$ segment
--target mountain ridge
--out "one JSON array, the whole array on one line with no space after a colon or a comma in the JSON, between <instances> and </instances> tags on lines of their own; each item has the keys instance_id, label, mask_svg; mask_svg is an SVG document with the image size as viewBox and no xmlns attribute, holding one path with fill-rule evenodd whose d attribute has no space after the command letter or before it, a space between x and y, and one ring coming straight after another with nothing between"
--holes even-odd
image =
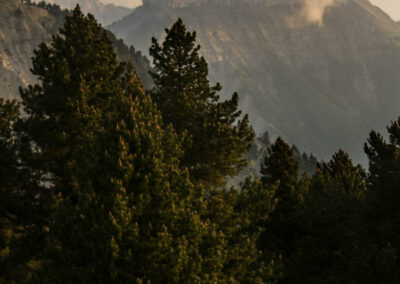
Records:
<instances>
[{"instance_id":1,"label":"mountain ridge","mask_svg":"<svg viewBox=\"0 0 400 284\"><path fill-rule=\"evenodd\" d=\"M92 13L95 17L101 24L106 25L112 24L114 22L119 20L132 13L135 9L130 8L116 5L112 4L106 4L98 0L45 0L45 2L56 4L65 9L72 10L78 3L84 13Z\"/></svg>"},{"instance_id":2,"label":"mountain ridge","mask_svg":"<svg viewBox=\"0 0 400 284\"><path fill-rule=\"evenodd\" d=\"M50 42L52 35L57 33L64 21L64 17L70 12L67 10L61 10L59 6L50 4L36 4L31 2L21 3L20 0L0 0L0 42L0 89L2 90L0 98L13 99L19 99L18 87L35 83L37 79L30 71L32 65L31 58L35 49L43 42L47 43ZM109 35L114 44L119 60L124 61L132 60L136 68L137 73L142 80L146 88L152 88L152 80L148 72L150 69L150 63L141 53L132 46L128 47L124 42L116 37L110 32Z\"/></svg>"},{"instance_id":3,"label":"mountain ridge","mask_svg":"<svg viewBox=\"0 0 400 284\"><path fill-rule=\"evenodd\" d=\"M293 4L298 4L301 0L143 0L143 5L150 5L167 6L175 8L181 8L193 6L197 7L207 5L215 5L230 6L242 4L247 5L256 5L273 6Z\"/></svg>"},{"instance_id":4,"label":"mountain ridge","mask_svg":"<svg viewBox=\"0 0 400 284\"><path fill-rule=\"evenodd\" d=\"M255 5L224 6L212 5L173 7L166 5L150 5L145 3L130 15L108 28L130 44L134 44L139 50L147 51L150 46L150 37L155 36L162 39L164 27L169 27L180 16L191 31L196 29L202 53L210 64L210 77L212 81L220 81L225 90L223 94L227 98L233 91L238 91L241 99L241 106L244 111L250 113L251 121L258 133L269 132L272 137L280 136L304 150L326 159L340 148L350 153L358 163L363 161L362 146L371 129L381 130L387 121L397 118L397 107L400 103L396 94L400 87L396 74L400 71L399 25L367 0L325 1L315 15L308 15L303 11L308 6L298 5L299 1L287 1L296 4L271 6Z\"/></svg>"}]
</instances>

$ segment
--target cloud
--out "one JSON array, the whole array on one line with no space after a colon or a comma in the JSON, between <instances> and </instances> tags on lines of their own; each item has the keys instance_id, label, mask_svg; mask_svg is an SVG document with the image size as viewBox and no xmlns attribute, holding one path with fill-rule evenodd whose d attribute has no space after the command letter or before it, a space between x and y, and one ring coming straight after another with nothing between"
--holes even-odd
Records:
<instances>
[{"instance_id":1,"label":"cloud","mask_svg":"<svg viewBox=\"0 0 400 284\"><path fill-rule=\"evenodd\" d=\"M106 4L112 4L116 5L121 6L132 8L134 8L138 6L142 5L142 0L99 0L102 2Z\"/></svg>"},{"instance_id":2,"label":"cloud","mask_svg":"<svg viewBox=\"0 0 400 284\"><path fill-rule=\"evenodd\" d=\"M325 13L328 8L342 3L347 0L303 0L302 7L299 13L290 19L290 24L293 25L298 26L299 24L316 23L319 25L323 25L323 18Z\"/></svg>"}]
</instances>

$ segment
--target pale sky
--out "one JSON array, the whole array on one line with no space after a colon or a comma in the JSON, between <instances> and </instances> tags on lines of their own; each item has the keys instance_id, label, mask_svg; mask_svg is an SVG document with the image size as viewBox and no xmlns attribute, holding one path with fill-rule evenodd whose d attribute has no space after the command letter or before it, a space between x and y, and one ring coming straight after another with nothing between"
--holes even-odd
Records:
<instances>
[{"instance_id":1,"label":"pale sky","mask_svg":"<svg viewBox=\"0 0 400 284\"><path fill-rule=\"evenodd\" d=\"M142 4L142 0L99 0L102 2L107 4L110 3L131 8L134 8Z\"/></svg>"},{"instance_id":2,"label":"pale sky","mask_svg":"<svg viewBox=\"0 0 400 284\"><path fill-rule=\"evenodd\" d=\"M372 4L373 4L379 7L388 14L395 20L400 20L400 0L370 0Z\"/></svg>"}]
</instances>

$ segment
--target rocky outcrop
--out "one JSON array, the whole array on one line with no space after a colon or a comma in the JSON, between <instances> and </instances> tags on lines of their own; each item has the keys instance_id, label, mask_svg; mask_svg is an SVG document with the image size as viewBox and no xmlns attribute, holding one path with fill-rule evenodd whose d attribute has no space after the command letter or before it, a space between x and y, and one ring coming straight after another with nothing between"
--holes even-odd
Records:
<instances>
[{"instance_id":1,"label":"rocky outcrop","mask_svg":"<svg viewBox=\"0 0 400 284\"><path fill-rule=\"evenodd\" d=\"M181 17L189 29L196 30L203 54L209 62L211 79L220 81L224 87L224 95L228 97L234 90L239 92L242 109L250 114L252 123L259 134L267 129L272 137L279 135L305 151L312 152L325 159L340 148L350 152L355 161L361 162L365 159L362 153L363 144L371 129L382 130L389 121L395 119L399 114L400 97L398 93L400 89L400 26L366 0L327 0L265 1L261 6L257 0L251 5L246 1L183 1L177 0L165 1L147 0L145 4L123 20L110 26L112 31L141 50L147 51L150 46L152 35L162 39L164 27L170 27L177 18ZM216 5L211 3L224 3L230 5Z\"/></svg>"},{"instance_id":2,"label":"rocky outcrop","mask_svg":"<svg viewBox=\"0 0 400 284\"><path fill-rule=\"evenodd\" d=\"M49 9L56 7L49 5L43 8L28 4L21 4L20 0L0 0L0 98L13 99L19 99L18 87L36 83L36 78L30 71L32 65L31 60L35 49L43 42L50 42L52 34L55 34L63 23L65 15L69 12L66 10L62 11L58 9ZM128 47L123 41L117 38L112 33L108 33L112 40L119 59L122 61L132 61L138 74L142 80L146 88L152 88L153 84L149 72L150 68L150 63L146 57L132 46Z\"/></svg>"},{"instance_id":3,"label":"rocky outcrop","mask_svg":"<svg viewBox=\"0 0 400 284\"><path fill-rule=\"evenodd\" d=\"M0 0L0 97L7 98L14 98L18 97L18 86L25 85L34 81L34 77L30 72L31 62L31 58L33 51L41 42L50 40L51 36L49 31L53 30L56 23L55 19L48 14L45 10L38 8L21 4L19 0Z\"/></svg>"}]
</instances>

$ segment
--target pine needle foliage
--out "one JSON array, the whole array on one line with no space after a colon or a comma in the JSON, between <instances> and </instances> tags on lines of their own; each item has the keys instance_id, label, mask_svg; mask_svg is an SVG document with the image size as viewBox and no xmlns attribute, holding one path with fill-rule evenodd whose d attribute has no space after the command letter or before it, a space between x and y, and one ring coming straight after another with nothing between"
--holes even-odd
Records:
<instances>
[{"instance_id":1,"label":"pine needle foliage","mask_svg":"<svg viewBox=\"0 0 400 284\"><path fill-rule=\"evenodd\" d=\"M235 176L246 164L243 154L250 149L254 134L249 126L248 115L241 117L241 113L238 109L239 96L235 93L230 100L221 101L218 93L221 89L220 83L211 87L208 77L208 66L206 60L199 54L200 46L196 46L196 32L189 32L180 18L170 29L166 29L166 37L163 43L159 44L157 39L153 38L150 53L153 58L154 70L151 74L154 80L155 86L152 97L160 110L166 125L172 124L178 135L186 138L182 148L184 152L181 162L182 167L187 168L193 181L202 183L208 186L216 187L224 185L226 176Z\"/></svg>"}]
</instances>

